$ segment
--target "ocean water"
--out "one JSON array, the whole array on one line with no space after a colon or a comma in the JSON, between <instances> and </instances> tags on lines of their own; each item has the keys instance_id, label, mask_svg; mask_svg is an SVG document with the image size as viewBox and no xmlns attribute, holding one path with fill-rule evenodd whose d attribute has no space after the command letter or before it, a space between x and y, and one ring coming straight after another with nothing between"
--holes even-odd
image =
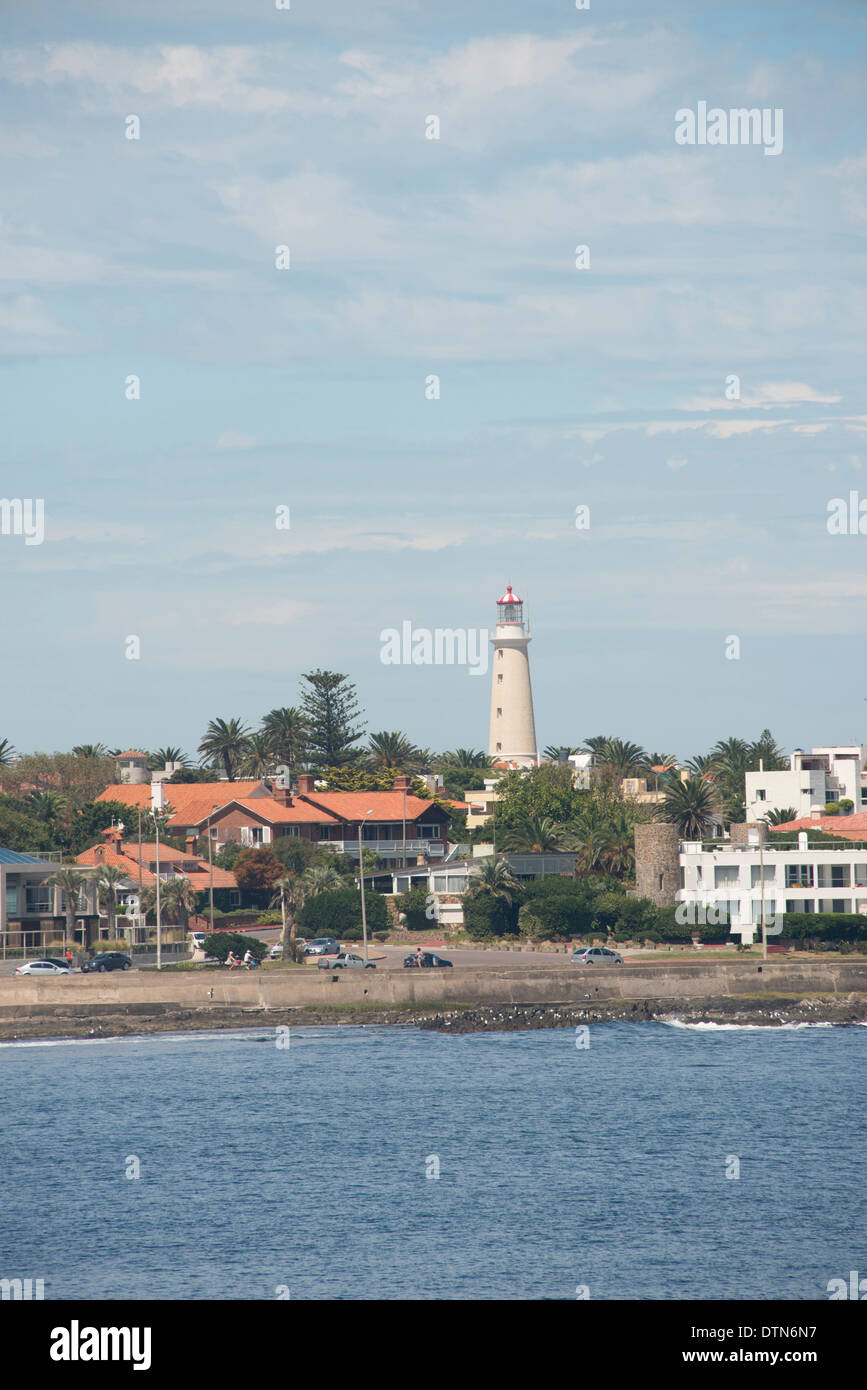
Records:
<instances>
[{"instance_id":1,"label":"ocean water","mask_svg":"<svg viewBox=\"0 0 867 1390\"><path fill-rule=\"evenodd\" d=\"M711 1029L611 1023L591 1026L586 1049L571 1030L448 1036L409 1028L333 1027L278 1034L274 1029L0 1046L0 1277L44 1278L46 1298L291 1299L571 1299L586 1285L591 1299L825 1299L828 1281L866 1267L864 1177L867 1028Z\"/></svg>"}]
</instances>

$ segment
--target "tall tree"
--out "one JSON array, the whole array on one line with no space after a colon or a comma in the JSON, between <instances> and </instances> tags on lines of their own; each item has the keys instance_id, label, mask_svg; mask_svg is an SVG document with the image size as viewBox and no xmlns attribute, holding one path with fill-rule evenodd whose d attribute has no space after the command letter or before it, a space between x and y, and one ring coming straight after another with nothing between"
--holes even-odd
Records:
<instances>
[{"instance_id":1,"label":"tall tree","mask_svg":"<svg viewBox=\"0 0 867 1390\"><path fill-rule=\"evenodd\" d=\"M130 872L115 865L105 864L100 866L95 877L100 899L104 899L107 911L109 937L114 940L116 933L117 894L123 882L129 882L133 877L135 871Z\"/></svg>"},{"instance_id":2,"label":"tall tree","mask_svg":"<svg viewBox=\"0 0 867 1390\"><path fill-rule=\"evenodd\" d=\"M0 766L7 766L11 764L15 755L15 750L7 738L5 738L0 741Z\"/></svg>"},{"instance_id":3,"label":"tall tree","mask_svg":"<svg viewBox=\"0 0 867 1390\"><path fill-rule=\"evenodd\" d=\"M86 744L74 746L72 750L73 755L78 757L91 759L100 758L106 756L108 751L102 743Z\"/></svg>"},{"instance_id":4,"label":"tall tree","mask_svg":"<svg viewBox=\"0 0 867 1390\"><path fill-rule=\"evenodd\" d=\"M406 735L399 731L383 731L369 735L368 762L373 768L393 768L405 773L416 773L424 764L424 754Z\"/></svg>"},{"instance_id":5,"label":"tall tree","mask_svg":"<svg viewBox=\"0 0 867 1390\"><path fill-rule=\"evenodd\" d=\"M700 777L693 777L684 782L674 782L666 789L662 812L662 819L677 826L679 835L685 840L700 840L712 827L718 815L718 801L713 787Z\"/></svg>"},{"instance_id":6,"label":"tall tree","mask_svg":"<svg viewBox=\"0 0 867 1390\"><path fill-rule=\"evenodd\" d=\"M532 853L545 853L563 851L569 847L568 832L551 818L532 814L524 816L505 834L503 844L506 849L514 851Z\"/></svg>"},{"instance_id":7,"label":"tall tree","mask_svg":"<svg viewBox=\"0 0 867 1390\"><path fill-rule=\"evenodd\" d=\"M458 770L489 769L492 764L492 758L481 750L469 749L463 747L441 753L437 761L437 770L453 769Z\"/></svg>"},{"instance_id":8,"label":"tall tree","mask_svg":"<svg viewBox=\"0 0 867 1390\"><path fill-rule=\"evenodd\" d=\"M218 718L210 721L197 751L201 756L201 761L215 767L221 764L229 781L235 781L235 769L245 754L250 731L238 718L232 718L228 721Z\"/></svg>"},{"instance_id":9,"label":"tall tree","mask_svg":"<svg viewBox=\"0 0 867 1390\"><path fill-rule=\"evenodd\" d=\"M178 764L183 767L190 767L190 759L180 747L170 745L157 749L148 755L148 768L152 771L163 770L168 763Z\"/></svg>"},{"instance_id":10,"label":"tall tree","mask_svg":"<svg viewBox=\"0 0 867 1390\"><path fill-rule=\"evenodd\" d=\"M261 778L266 776L276 763L270 742L265 732L259 731L250 734L247 739L240 766L244 775L253 778Z\"/></svg>"},{"instance_id":11,"label":"tall tree","mask_svg":"<svg viewBox=\"0 0 867 1390\"><path fill-rule=\"evenodd\" d=\"M307 743L308 729L304 716L298 707L277 707L267 713L262 722L262 733L267 737L271 751L277 763L292 767L304 761Z\"/></svg>"},{"instance_id":12,"label":"tall tree","mask_svg":"<svg viewBox=\"0 0 867 1390\"><path fill-rule=\"evenodd\" d=\"M55 886L61 890L65 922L64 943L65 947L74 937L75 919L78 909L79 892L92 875L80 869L64 868L49 877L46 881L50 886Z\"/></svg>"},{"instance_id":13,"label":"tall tree","mask_svg":"<svg viewBox=\"0 0 867 1390\"><path fill-rule=\"evenodd\" d=\"M302 698L302 711L309 728L309 748L312 762L340 767L356 761L361 756L361 750L352 746L361 738L365 728L355 686L345 674L316 669L301 676L306 685Z\"/></svg>"}]
</instances>

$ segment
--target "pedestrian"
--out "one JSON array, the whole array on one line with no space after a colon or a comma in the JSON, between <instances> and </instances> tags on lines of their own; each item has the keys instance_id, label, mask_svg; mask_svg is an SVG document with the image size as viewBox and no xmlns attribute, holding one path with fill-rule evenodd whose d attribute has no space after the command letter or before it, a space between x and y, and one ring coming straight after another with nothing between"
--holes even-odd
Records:
<instances>
[{"instance_id":1,"label":"pedestrian","mask_svg":"<svg viewBox=\"0 0 867 1390\"><path fill-rule=\"evenodd\" d=\"M244 955L243 959L244 967L249 970L251 968L251 964L253 960L252 951L248 948Z\"/></svg>"},{"instance_id":2,"label":"pedestrian","mask_svg":"<svg viewBox=\"0 0 867 1390\"><path fill-rule=\"evenodd\" d=\"M417 949L417 953L416 960L418 968L422 968L423 962L423 953L420 945Z\"/></svg>"},{"instance_id":3,"label":"pedestrian","mask_svg":"<svg viewBox=\"0 0 867 1390\"><path fill-rule=\"evenodd\" d=\"M67 965L70 970L72 969L72 956L69 947L67 947L66 952L66 959Z\"/></svg>"}]
</instances>

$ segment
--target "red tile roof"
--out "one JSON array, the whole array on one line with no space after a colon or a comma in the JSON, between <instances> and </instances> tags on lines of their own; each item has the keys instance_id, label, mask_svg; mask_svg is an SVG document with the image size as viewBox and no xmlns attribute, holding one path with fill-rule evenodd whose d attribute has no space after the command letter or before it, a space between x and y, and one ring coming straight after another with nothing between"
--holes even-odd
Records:
<instances>
[{"instance_id":1,"label":"red tile roof","mask_svg":"<svg viewBox=\"0 0 867 1390\"><path fill-rule=\"evenodd\" d=\"M342 821L355 822L363 820L371 809L373 813L367 820L401 822L405 811L407 821L416 820L438 803L407 793L405 799L403 792L387 791L363 792L317 792L296 797L296 804L305 803L323 808Z\"/></svg>"},{"instance_id":2,"label":"red tile roof","mask_svg":"<svg viewBox=\"0 0 867 1390\"><path fill-rule=\"evenodd\" d=\"M813 817L802 817L771 828L771 835L778 831L807 830L818 830L852 840L867 840L867 811L846 815L824 815Z\"/></svg>"},{"instance_id":3,"label":"red tile roof","mask_svg":"<svg viewBox=\"0 0 867 1390\"><path fill-rule=\"evenodd\" d=\"M139 875L138 844L124 842L119 852L109 844L93 846L76 856L76 862L82 866L98 867L104 864L115 866L124 870L137 886ZM192 870L184 870L183 874L196 891L201 891L210 885L210 874L207 860L179 852L160 843L160 864L177 870L182 863L195 862L196 868ZM154 886L157 876L145 866L156 860L156 844L142 844L142 862L141 877L143 886ZM237 881L232 873L213 866L213 887L237 888Z\"/></svg>"}]
</instances>

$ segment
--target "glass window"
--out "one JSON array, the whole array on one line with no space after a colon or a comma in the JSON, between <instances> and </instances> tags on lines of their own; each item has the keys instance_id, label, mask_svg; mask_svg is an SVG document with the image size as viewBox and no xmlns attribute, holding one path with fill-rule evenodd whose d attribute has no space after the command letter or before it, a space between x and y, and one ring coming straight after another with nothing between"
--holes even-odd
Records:
<instances>
[{"instance_id":1,"label":"glass window","mask_svg":"<svg viewBox=\"0 0 867 1390\"><path fill-rule=\"evenodd\" d=\"M785 869L785 887L814 887L813 866L809 864L786 864Z\"/></svg>"},{"instance_id":2,"label":"glass window","mask_svg":"<svg viewBox=\"0 0 867 1390\"><path fill-rule=\"evenodd\" d=\"M737 883L739 879L739 865L714 865L714 887L719 887L724 885Z\"/></svg>"},{"instance_id":3,"label":"glass window","mask_svg":"<svg viewBox=\"0 0 867 1390\"><path fill-rule=\"evenodd\" d=\"M755 888L762 883L761 865L754 865L751 865L751 887ZM776 865L765 865L763 878L766 883L775 881L776 869Z\"/></svg>"}]
</instances>

